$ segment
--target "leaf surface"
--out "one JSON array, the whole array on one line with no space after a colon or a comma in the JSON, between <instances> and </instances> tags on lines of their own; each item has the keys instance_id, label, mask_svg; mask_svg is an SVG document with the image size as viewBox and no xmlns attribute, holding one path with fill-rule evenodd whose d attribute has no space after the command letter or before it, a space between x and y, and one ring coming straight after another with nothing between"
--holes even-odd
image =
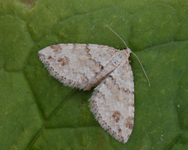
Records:
<instances>
[{"instance_id":1,"label":"leaf surface","mask_svg":"<svg viewBox=\"0 0 188 150\"><path fill-rule=\"evenodd\" d=\"M188 19L187 0L180 1L176 0L167 1L157 0L146 1L136 0L129 0L125 1L117 0L97 0L93 1L83 0L79 1L59 0L0 0L0 69L0 149L17 149L21 150L28 149L34 150L59 149L65 150L72 149L81 150L85 149L94 150L115 149L119 150L156 149L184 150L188 149L188 68L187 70L188 62ZM39 50L47 46L60 43L88 43L113 46L118 49L123 49L125 46L120 39L109 30L106 25L110 26L114 30L122 37L132 51L136 53L140 59L147 73L151 83L151 87L149 87L146 79L136 58L132 55L130 59L134 75L135 93L135 122L133 131L127 143L123 144L117 141L101 128L90 111L90 105L88 101L92 94L93 90L89 91L83 91L66 87L53 77L49 75L48 71L40 61L37 54Z\"/></svg>"}]
</instances>

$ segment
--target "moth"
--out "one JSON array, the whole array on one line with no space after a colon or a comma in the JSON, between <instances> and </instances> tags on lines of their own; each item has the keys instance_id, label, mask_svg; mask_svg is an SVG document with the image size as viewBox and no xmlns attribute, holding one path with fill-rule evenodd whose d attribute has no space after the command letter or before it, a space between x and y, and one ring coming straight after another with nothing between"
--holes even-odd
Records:
<instances>
[{"instance_id":1,"label":"moth","mask_svg":"<svg viewBox=\"0 0 188 150\"><path fill-rule=\"evenodd\" d=\"M38 54L40 59L48 70L51 75L56 78L65 85L85 90L89 90L93 87L96 87L91 98L90 99L91 111L94 115L96 119L104 129L116 139L122 143L126 143L130 136L132 132L134 123L134 113L135 109L134 104L134 88L133 73L131 67L129 63L129 57L132 52L128 47L123 50L118 50L112 47L103 45L91 44L60 44L49 46L39 51Z\"/></svg>"}]
</instances>

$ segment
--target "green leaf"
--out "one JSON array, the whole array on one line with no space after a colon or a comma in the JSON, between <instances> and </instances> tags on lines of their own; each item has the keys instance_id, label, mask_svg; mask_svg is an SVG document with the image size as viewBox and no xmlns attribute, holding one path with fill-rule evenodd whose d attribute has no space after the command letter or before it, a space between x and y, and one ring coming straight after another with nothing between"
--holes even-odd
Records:
<instances>
[{"instance_id":1,"label":"green leaf","mask_svg":"<svg viewBox=\"0 0 188 150\"><path fill-rule=\"evenodd\" d=\"M157 0L144 1L138 0L97 0L93 1L87 0L74 1L64 0L0 0L0 101L0 149L5 150L13 149L18 150L30 149L33 150L59 149L66 150L70 149L83 150L81 149L94 150L114 149L121 150L134 150L141 149L146 150L153 149L184 150L188 149L188 61L188 18L187 0L173 0L169 1ZM88 101L92 94L93 90L89 91L83 91L66 87L50 75L39 59L37 52L41 49L52 44L63 43L88 43L113 46L118 49L123 49L125 46L120 39L105 26L108 25L122 37L132 51L136 53L140 59L146 71L151 83L151 87L149 87L143 72L136 58L131 56L131 65L134 73L135 95L135 120L133 132L126 144L120 143L102 129L90 111L90 105Z\"/></svg>"}]
</instances>

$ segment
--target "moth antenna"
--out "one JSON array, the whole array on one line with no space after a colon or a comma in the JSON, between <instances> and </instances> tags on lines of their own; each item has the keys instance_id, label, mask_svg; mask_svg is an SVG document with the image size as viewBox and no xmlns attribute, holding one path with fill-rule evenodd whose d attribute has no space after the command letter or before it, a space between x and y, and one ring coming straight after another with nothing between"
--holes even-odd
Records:
<instances>
[{"instance_id":1,"label":"moth antenna","mask_svg":"<svg viewBox=\"0 0 188 150\"><path fill-rule=\"evenodd\" d=\"M150 82L145 70L144 71L144 67L143 67L141 62L136 54L131 51L131 52L137 59L138 60L141 67L145 75L148 82L149 86L151 86ZM106 26L120 39L125 45L127 50L128 47L124 40L112 29L107 25Z\"/></svg>"},{"instance_id":2,"label":"moth antenna","mask_svg":"<svg viewBox=\"0 0 188 150\"><path fill-rule=\"evenodd\" d=\"M125 45L127 49L128 47L124 40L112 29L107 25L106 26L119 38Z\"/></svg>"},{"instance_id":3,"label":"moth antenna","mask_svg":"<svg viewBox=\"0 0 188 150\"><path fill-rule=\"evenodd\" d=\"M144 67L143 67L141 62L136 54L132 52L132 53L137 59L138 60L141 67L145 75L148 82L149 86L151 86L150 82L145 70L144 71Z\"/></svg>"}]
</instances>

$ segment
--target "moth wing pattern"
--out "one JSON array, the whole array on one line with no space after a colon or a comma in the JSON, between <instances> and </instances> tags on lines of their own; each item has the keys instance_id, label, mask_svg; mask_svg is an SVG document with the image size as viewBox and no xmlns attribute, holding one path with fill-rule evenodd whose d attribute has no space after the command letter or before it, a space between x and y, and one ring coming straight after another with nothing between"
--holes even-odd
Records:
<instances>
[{"instance_id":1,"label":"moth wing pattern","mask_svg":"<svg viewBox=\"0 0 188 150\"><path fill-rule=\"evenodd\" d=\"M121 142L126 143L129 137L132 132L134 121L134 90L133 73L130 65L128 60L124 60L126 61L123 63L106 78L101 84L96 87L95 91L90 100L91 107L91 111L92 111L95 117L103 128L109 132L114 138Z\"/></svg>"},{"instance_id":2,"label":"moth wing pattern","mask_svg":"<svg viewBox=\"0 0 188 150\"><path fill-rule=\"evenodd\" d=\"M94 92L90 100L91 110L95 117L103 128L109 132L114 138L121 142L126 143L131 133L133 128L134 118L134 90L133 73L131 67L129 63L129 58L131 51L129 48L121 51L116 49L112 47L102 45L90 44L58 44L56 45L49 46L39 51L38 54L40 59L44 64L47 68L51 75L58 79L63 83L68 86L75 87L85 90L89 90L93 87L96 87Z\"/></svg>"},{"instance_id":3,"label":"moth wing pattern","mask_svg":"<svg viewBox=\"0 0 188 150\"><path fill-rule=\"evenodd\" d=\"M39 51L38 53L40 60L44 63L51 75L58 79L67 86L81 88L79 89L89 90L93 87L99 84L109 73L113 71L116 67L110 63L112 59L118 59L117 52L117 51L119 51L112 47L102 45L92 44L59 44L55 45L49 46Z\"/></svg>"}]
</instances>

